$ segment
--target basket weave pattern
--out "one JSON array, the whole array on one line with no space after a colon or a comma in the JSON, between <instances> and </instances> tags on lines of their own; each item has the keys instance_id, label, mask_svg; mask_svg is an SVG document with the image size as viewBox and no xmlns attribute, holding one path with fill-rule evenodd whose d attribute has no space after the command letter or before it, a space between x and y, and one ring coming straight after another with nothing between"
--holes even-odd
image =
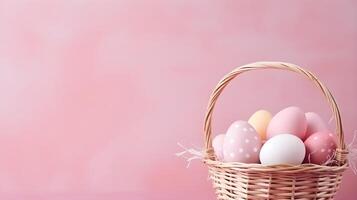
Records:
<instances>
[{"instance_id":1,"label":"basket weave pattern","mask_svg":"<svg viewBox=\"0 0 357 200\"><path fill-rule=\"evenodd\" d=\"M204 129L205 155L204 161L208 166L210 175L219 200L252 199L302 199L333 199L338 189L342 179L342 174L347 167L347 162L346 157L348 153L345 146L340 113L335 100L328 89L310 72L290 63L274 62L258 62L238 67L221 79L221 80L213 91L210 98L205 119ZM259 164L249 164L234 162L222 162L217 160L212 147L211 126L212 116L216 101L221 93L228 84L232 80L240 74L248 71L261 69L278 69L292 71L303 75L314 83L323 93L330 106L336 122L336 133L338 138L335 156L336 164L332 166L326 166L311 164L293 165L282 165L266 166Z\"/></svg>"}]
</instances>

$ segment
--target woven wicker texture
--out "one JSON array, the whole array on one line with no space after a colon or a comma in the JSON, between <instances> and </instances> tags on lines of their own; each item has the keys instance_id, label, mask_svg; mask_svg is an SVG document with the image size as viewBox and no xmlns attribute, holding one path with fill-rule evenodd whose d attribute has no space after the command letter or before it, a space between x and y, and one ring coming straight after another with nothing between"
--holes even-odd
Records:
<instances>
[{"instance_id":1,"label":"woven wicker texture","mask_svg":"<svg viewBox=\"0 0 357 200\"><path fill-rule=\"evenodd\" d=\"M293 64L280 62L258 62L239 67L235 69L220 80L218 84L211 94L206 114L204 127L205 157L204 161L208 166L210 175L219 200L248 199L332 199L338 189L342 179L342 174L347 167L347 162L346 157L348 153L345 146L341 119L339 110L335 100L328 89L310 72L299 67ZM224 88L236 77L241 73L253 70L260 70L263 69L278 69L291 71L303 75L314 83L322 92L329 103L336 122L336 132L338 139L335 158L336 162L333 166L326 166L311 164L293 165L282 165L266 166L259 164L249 164L234 162L223 162L216 160L212 146L212 135L211 130L212 116L215 104Z\"/></svg>"}]
</instances>

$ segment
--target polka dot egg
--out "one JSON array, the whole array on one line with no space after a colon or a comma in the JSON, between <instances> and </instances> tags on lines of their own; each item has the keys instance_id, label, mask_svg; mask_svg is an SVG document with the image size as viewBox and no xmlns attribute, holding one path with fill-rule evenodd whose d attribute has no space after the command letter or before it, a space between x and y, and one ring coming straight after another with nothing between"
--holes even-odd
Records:
<instances>
[{"instance_id":1,"label":"polka dot egg","mask_svg":"<svg viewBox=\"0 0 357 200\"><path fill-rule=\"evenodd\" d=\"M305 140L306 154L304 163L308 163L319 164L319 165L324 164L329 160L332 158L336 148L336 139L334 134L327 132L318 132L313 134Z\"/></svg>"},{"instance_id":2,"label":"polka dot egg","mask_svg":"<svg viewBox=\"0 0 357 200\"><path fill-rule=\"evenodd\" d=\"M259 163L259 153L261 146L261 141L259 136L255 129L247 122L243 121L235 121L229 128L226 134L223 144L223 153L224 161L229 162L255 163Z\"/></svg>"}]
</instances>

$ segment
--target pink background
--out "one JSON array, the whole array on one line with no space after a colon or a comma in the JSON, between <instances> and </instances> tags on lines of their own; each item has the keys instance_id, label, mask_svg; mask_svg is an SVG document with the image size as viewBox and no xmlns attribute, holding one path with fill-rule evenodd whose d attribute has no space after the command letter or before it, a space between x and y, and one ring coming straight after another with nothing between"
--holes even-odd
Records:
<instances>
[{"instance_id":1,"label":"pink background","mask_svg":"<svg viewBox=\"0 0 357 200\"><path fill-rule=\"evenodd\" d=\"M179 0L161 1L69 1L27 1L1 0L0 8L0 199L66 200L71 199L215 199L211 184L207 179L207 169L201 162L194 162L188 170L183 160L173 155L181 150L176 144L203 146L202 124L206 105L211 91L220 78L236 66L260 60L275 60L295 63L312 71L330 88L341 108L347 144L351 141L353 132L357 127L357 2L353 1L186 1ZM260 107L275 112L289 105L297 105L307 111L317 111L327 122L331 114L327 105L318 90L303 78L292 73L275 71L245 73L226 89L219 102L215 114L214 129L216 133L223 133L230 123L238 119L246 119ZM337 199L356 199L357 178L348 169Z\"/></svg>"}]
</instances>

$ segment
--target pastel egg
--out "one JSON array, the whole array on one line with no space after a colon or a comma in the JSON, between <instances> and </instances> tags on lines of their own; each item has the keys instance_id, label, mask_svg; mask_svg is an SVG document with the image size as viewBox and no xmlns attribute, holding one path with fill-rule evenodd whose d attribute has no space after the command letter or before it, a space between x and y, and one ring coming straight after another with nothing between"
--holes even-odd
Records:
<instances>
[{"instance_id":1,"label":"pastel egg","mask_svg":"<svg viewBox=\"0 0 357 200\"><path fill-rule=\"evenodd\" d=\"M272 117L271 113L265 110L259 110L256 112L249 118L248 123L252 125L255 129L259 135L262 141L266 139L266 133L267 127L272 118Z\"/></svg>"},{"instance_id":2,"label":"pastel egg","mask_svg":"<svg viewBox=\"0 0 357 200\"><path fill-rule=\"evenodd\" d=\"M258 134L252 126L248 122L242 121L237 121L232 124L229 128L225 137L223 145L223 151L224 161L229 162L255 163L258 163L259 159L259 153L261 146L261 141Z\"/></svg>"},{"instance_id":3,"label":"pastel egg","mask_svg":"<svg viewBox=\"0 0 357 200\"><path fill-rule=\"evenodd\" d=\"M327 126L320 116L317 114L313 112L308 112L304 114L306 115L305 116L307 121L307 128L305 138L307 138L313 134L317 132L328 132L328 130Z\"/></svg>"},{"instance_id":4,"label":"pastel egg","mask_svg":"<svg viewBox=\"0 0 357 200\"><path fill-rule=\"evenodd\" d=\"M212 142L212 144L216 157L217 155L218 160L223 160L223 145L225 137L225 134L220 134L216 136L215 137Z\"/></svg>"},{"instance_id":5,"label":"pastel egg","mask_svg":"<svg viewBox=\"0 0 357 200\"><path fill-rule=\"evenodd\" d=\"M307 151L305 159L305 163L310 163L317 164L321 165L327 162L333 155L336 149L336 138L334 134L327 132L318 132L313 134L305 140L306 151Z\"/></svg>"},{"instance_id":6,"label":"pastel egg","mask_svg":"<svg viewBox=\"0 0 357 200\"><path fill-rule=\"evenodd\" d=\"M279 134L288 133L292 134L300 138L300 139L304 139L307 127L307 124L305 114L300 108L296 107L289 107L282 110L275 115L271 120L267 128L267 137L268 139L273 137Z\"/></svg>"},{"instance_id":7,"label":"pastel egg","mask_svg":"<svg viewBox=\"0 0 357 200\"><path fill-rule=\"evenodd\" d=\"M266 141L262 147L259 155L261 163L264 165L274 165L283 164L298 165L302 163L304 159L305 155L305 148L304 144L301 139L294 135L290 134L279 134Z\"/></svg>"}]
</instances>

